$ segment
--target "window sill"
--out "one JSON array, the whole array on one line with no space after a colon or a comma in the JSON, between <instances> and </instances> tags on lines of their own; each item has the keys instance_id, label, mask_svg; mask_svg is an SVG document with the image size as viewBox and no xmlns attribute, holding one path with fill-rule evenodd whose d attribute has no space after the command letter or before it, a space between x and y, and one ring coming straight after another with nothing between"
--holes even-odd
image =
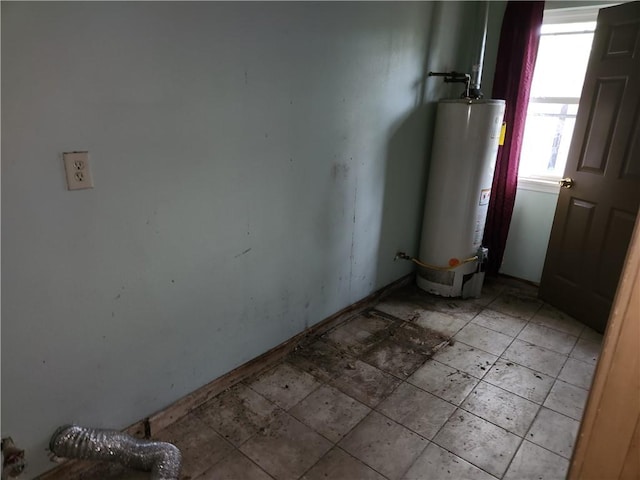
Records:
<instances>
[{"instance_id":1,"label":"window sill","mask_svg":"<svg viewBox=\"0 0 640 480\"><path fill-rule=\"evenodd\" d=\"M558 195L560 191L559 179L550 179L519 177L518 180L518 189L534 191L554 194Z\"/></svg>"}]
</instances>

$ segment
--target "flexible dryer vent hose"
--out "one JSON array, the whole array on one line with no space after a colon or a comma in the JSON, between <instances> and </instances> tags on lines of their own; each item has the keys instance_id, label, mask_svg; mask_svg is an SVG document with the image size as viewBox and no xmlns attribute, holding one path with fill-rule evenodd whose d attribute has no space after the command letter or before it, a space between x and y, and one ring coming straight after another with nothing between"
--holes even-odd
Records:
<instances>
[{"instance_id":1,"label":"flexible dryer vent hose","mask_svg":"<svg viewBox=\"0 0 640 480\"><path fill-rule=\"evenodd\" d=\"M117 431L88 428L72 425L67 425L57 429L50 441L50 449L57 457L117 462L127 467L139 470L151 471L151 480L178 480L181 468L181 451L171 443L142 440Z\"/></svg>"}]
</instances>

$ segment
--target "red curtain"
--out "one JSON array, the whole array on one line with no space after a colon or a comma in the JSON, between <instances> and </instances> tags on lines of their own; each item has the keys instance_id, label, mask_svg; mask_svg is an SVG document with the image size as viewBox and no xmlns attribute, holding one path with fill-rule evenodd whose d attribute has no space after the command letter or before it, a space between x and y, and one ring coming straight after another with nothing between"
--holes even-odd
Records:
<instances>
[{"instance_id":1,"label":"red curtain","mask_svg":"<svg viewBox=\"0 0 640 480\"><path fill-rule=\"evenodd\" d=\"M501 30L492 94L492 98L506 100L505 121L507 125L506 134L503 146L499 147L486 224L483 243L489 250L487 273L497 275L502 262L514 205L517 185L517 176L530 91L539 42L540 29L543 17L544 1L509 1L506 7Z\"/></svg>"}]
</instances>

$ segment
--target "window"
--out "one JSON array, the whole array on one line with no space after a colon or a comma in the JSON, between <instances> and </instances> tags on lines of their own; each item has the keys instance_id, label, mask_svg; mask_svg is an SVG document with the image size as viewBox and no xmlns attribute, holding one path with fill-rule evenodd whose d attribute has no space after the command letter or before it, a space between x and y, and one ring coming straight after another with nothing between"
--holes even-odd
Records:
<instances>
[{"instance_id":1,"label":"window","mask_svg":"<svg viewBox=\"0 0 640 480\"><path fill-rule=\"evenodd\" d=\"M583 83L592 44L598 10L594 8L584 9L552 10L546 11L541 31L540 43L533 78L523 141L519 170L519 178L545 182L556 181L563 176L576 118Z\"/></svg>"}]
</instances>

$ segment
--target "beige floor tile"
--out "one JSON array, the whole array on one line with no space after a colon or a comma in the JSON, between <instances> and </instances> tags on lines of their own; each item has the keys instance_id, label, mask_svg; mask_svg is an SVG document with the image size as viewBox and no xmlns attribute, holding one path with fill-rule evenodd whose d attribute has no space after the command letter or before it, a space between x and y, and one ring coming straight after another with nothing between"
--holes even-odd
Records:
<instances>
[{"instance_id":1,"label":"beige floor tile","mask_svg":"<svg viewBox=\"0 0 640 480\"><path fill-rule=\"evenodd\" d=\"M582 388L557 380L553 386L543 405L550 409L579 421L581 420L588 395L588 391Z\"/></svg>"},{"instance_id":2,"label":"beige floor tile","mask_svg":"<svg viewBox=\"0 0 640 480\"><path fill-rule=\"evenodd\" d=\"M518 339L547 349L565 355L569 354L577 341L577 337L572 335L555 330L542 325L538 325L533 323L529 323L518 336Z\"/></svg>"},{"instance_id":3,"label":"beige floor tile","mask_svg":"<svg viewBox=\"0 0 640 480\"><path fill-rule=\"evenodd\" d=\"M182 454L182 467L181 478L194 478L203 473L233 451L233 446L193 414L189 414L153 436L154 440L169 442L179 448Z\"/></svg>"},{"instance_id":4,"label":"beige floor tile","mask_svg":"<svg viewBox=\"0 0 640 480\"><path fill-rule=\"evenodd\" d=\"M335 447L330 451L302 477L302 480L386 480L383 476L338 447Z\"/></svg>"},{"instance_id":5,"label":"beige floor tile","mask_svg":"<svg viewBox=\"0 0 640 480\"><path fill-rule=\"evenodd\" d=\"M516 337L527 323L527 321L486 308L481 312L472 320L471 324L476 324L511 337Z\"/></svg>"},{"instance_id":6,"label":"beige floor tile","mask_svg":"<svg viewBox=\"0 0 640 480\"><path fill-rule=\"evenodd\" d=\"M384 301L403 301L421 308L420 316L422 316L424 311L436 311L448 314L463 321L467 322L477 314L483 307L474 299L470 299L450 298L429 294L420 289L415 284L405 287L400 291L393 294ZM414 316L411 320L417 322L420 320Z\"/></svg>"},{"instance_id":7,"label":"beige floor tile","mask_svg":"<svg viewBox=\"0 0 640 480\"><path fill-rule=\"evenodd\" d=\"M458 341L451 345L443 348L436 353L433 358L442 363L472 375L478 378L482 378L490 369L498 357Z\"/></svg>"},{"instance_id":8,"label":"beige floor tile","mask_svg":"<svg viewBox=\"0 0 640 480\"><path fill-rule=\"evenodd\" d=\"M481 381L460 407L479 417L489 421L523 438L541 406L514 394L494 386L488 383Z\"/></svg>"},{"instance_id":9,"label":"beige floor tile","mask_svg":"<svg viewBox=\"0 0 640 480\"><path fill-rule=\"evenodd\" d=\"M453 316L468 323L470 321L484 308L473 300L475 299L448 298L444 297L436 297L432 300L431 309L437 311Z\"/></svg>"},{"instance_id":10,"label":"beige floor tile","mask_svg":"<svg viewBox=\"0 0 640 480\"><path fill-rule=\"evenodd\" d=\"M402 344L397 343L392 339L388 338L376 345L369 351L361 357L363 361L377 368L398 378L403 379L407 378L429 358L427 354L415 350Z\"/></svg>"},{"instance_id":11,"label":"beige floor tile","mask_svg":"<svg viewBox=\"0 0 640 480\"><path fill-rule=\"evenodd\" d=\"M521 445L508 470L504 477L504 480L565 480L569 465L569 461L564 458L525 440Z\"/></svg>"},{"instance_id":12,"label":"beige floor tile","mask_svg":"<svg viewBox=\"0 0 640 480\"><path fill-rule=\"evenodd\" d=\"M360 315L352 319L333 329L322 337L338 348L349 352L357 356L376 343L382 340L382 337L376 336L377 333L386 329L392 324L391 320L384 319L378 316L370 315Z\"/></svg>"},{"instance_id":13,"label":"beige floor tile","mask_svg":"<svg viewBox=\"0 0 640 480\"><path fill-rule=\"evenodd\" d=\"M375 309L379 311L400 319L403 320L412 322L417 320L424 308L409 301L400 299L389 298L376 304Z\"/></svg>"},{"instance_id":14,"label":"beige floor tile","mask_svg":"<svg viewBox=\"0 0 640 480\"><path fill-rule=\"evenodd\" d=\"M513 337L508 336L471 322L464 327L455 335L454 339L463 343L495 355L500 356L513 340Z\"/></svg>"},{"instance_id":15,"label":"beige floor tile","mask_svg":"<svg viewBox=\"0 0 640 480\"><path fill-rule=\"evenodd\" d=\"M445 450L432 442L418 458L408 471L402 478L402 480L495 480L495 477L487 473L459 457Z\"/></svg>"},{"instance_id":16,"label":"beige floor tile","mask_svg":"<svg viewBox=\"0 0 640 480\"><path fill-rule=\"evenodd\" d=\"M404 379L410 375L428 359L435 349L447 341L446 337L434 331L412 323L403 322L398 328L391 328L383 332L389 335L379 343L373 346L360 358L364 361L378 368L399 378Z\"/></svg>"},{"instance_id":17,"label":"beige floor tile","mask_svg":"<svg viewBox=\"0 0 640 480\"><path fill-rule=\"evenodd\" d=\"M248 382L249 387L280 407L286 410L290 409L314 390L322 384L315 377L285 362L278 365L261 375L253 381Z\"/></svg>"},{"instance_id":18,"label":"beige floor tile","mask_svg":"<svg viewBox=\"0 0 640 480\"><path fill-rule=\"evenodd\" d=\"M429 328L446 336L450 337L454 335L468 323L470 319L460 318L452 314L436 311L423 310L415 322L422 327Z\"/></svg>"},{"instance_id":19,"label":"beige floor tile","mask_svg":"<svg viewBox=\"0 0 640 480\"><path fill-rule=\"evenodd\" d=\"M529 321L542 305L542 302L536 298L532 296L511 290L506 290L498 296L489 306L490 309L518 318Z\"/></svg>"},{"instance_id":20,"label":"beige floor tile","mask_svg":"<svg viewBox=\"0 0 640 480\"><path fill-rule=\"evenodd\" d=\"M558 375L567 359L565 355L516 339L502 355L503 359L516 363L553 377Z\"/></svg>"},{"instance_id":21,"label":"beige floor tile","mask_svg":"<svg viewBox=\"0 0 640 480\"><path fill-rule=\"evenodd\" d=\"M571 352L570 357L587 362L587 363L596 364L600 352L601 346L599 343L585 339L586 338L580 338L576 343L575 347Z\"/></svg>"},{"instance_id":22,"label":"beige floor tile","mask_svg":"<svg viewBox=\"0 0 640 480\"><path fill-rule=\"evenodd\" d=\"M385 400L378 406L377 411L426 438L431 439L448 419L452 413L456 410L456 406L445 401L410 384L403 383Z\"/></svg>"},{"instance_id":23,"label":"beige floor tile","mask_svg":"<svg viewBox=\"0 0 640 480\"><path fill-rule=\"evenodd\" d=\"M558 377L559 379L571 384L588 390L590 388L595 368L594 364L581 361L573 358L569 358L562 369Z\"/></svg>"},{"instance_id":24,"label":"beige floor tile","mask_svg":"<svg viewBox=\"0 0 640 480\"><path fill-rule=\"evenodd\" d=\"M500 293L504 292L504 285L488 277L485 277L485 280L482 286L481 293L481 297L477 299L473 299L474 303L483 306L487 306L498 297Z\"/></svg>"},{"instance_id":25,"label":"beige floor tile","mask_svg":"<svg viewBox=\"0 0 640 480\"><path fill-rule=\"evenodd\" d=\"M505 285L504 292L511 291L537 298L539 289L536 285L519 279L506 277L498 278L498 280Z\"/></svg>"},{"instance_id":26,"label":"beige floor tile","mask_svg":"<svg viewBox=\"0 0 640 480\"><path fill-rule=\"evenodd\" d=\"M196 409L193 413L204 422L237 447L262 428L267 426L273 421L280 410L277 406L243 384L238 384Z\"/></svg>"},{"instance_id":27,"label":"beige floor tile","mask_svg":"<svg viewBox=\"0 0 640 480\"><path fill-rule=\"evenodd\" d=\"M324 384L290 410L290 414L334 443L338 441L370 412L370 408L332 387Z\"/></svg>"},{"instance_id":28,"label":"beige floor tile","mask_svg":"<svg viewBox=\"0 0 640 480\"><path fill-rule=\"evenodd\" d=\"M408 347L424 353L432 353L434 347L438 346L449 340L449 336L444 335L432 329L420 325L416 323L403 322L400 328L393 333L394 340L400 343L404 344Z\"/></svg>"},{"instance_id":29,"label":"beige floor tile","mask_svg":"<svg viewBox=\"0 0 640 480\"><path fill-rule=\"evenodd\" d=\"M272 480L272 477L265 472L249 459L237 450L234 450L231 454L201 475L194 480Z\"/></svg>"},{"instance_id":30,"label":"beige floor tile","mask_svg":"<svg viewBox=\"0 0 640 480\"><path fill-rule=\"evenodd\" d=\"M331 447L331 443L320 435L288 414L282 413L269 427L260 431L241 446L240 451L277 480L292 480L297 479L323 456Z\"/></svg>"},{"instance_id":31,"label":"beige floor tile","mask_svg":"<svg viewBox=\"0 0 640 480\"><path fill-rule=\"evenodd\" d=\"M341 374L344 369L351 363L355 361L355 357L322 340L318 340L309 344L303 344L298 347L287 358L287 362L325 382Z\"/></svg>"},{"instance_id":32,"label":"beige floor tile","mask_svg":"<svg viewBox=\"0 0 640 480\"><path fill-rule=\"evenodd\" d=\"M539 311L535 314L531 320L531 322L542 325L566 333L579 337L585 326L570 316L547 304L543 304Z\"/></svg>"},{"instance_id":33,"label":"beige floor tile","mask_svg":"<svg viewBox=\"0 0 640 480\"><path fill-rule=\"evenodd\" d=\"M540 411L538 415L527 434L526 439L540 446L569 459L571 456L579 427L579 422L568 417L550 410L543 407Z\"/></svg>"},{"instance_id":34,"label":"beige floor tile","mask_svg":"<svg viewBox=\"0 0 640 480\"><path fill-rule=\"evenodd\" d=\"M351 319L345 322L354 332L365 332L371 334L375 334L390 327L395 322L393 321L375 314L375 312L367 311L369 312L362 313Z\"/></svg>"},{"instance_id":35,"label":"beige floor tile","mask_svg":"<svg viewBox=\"0 0 640 480\"><path fill-rule=\"evenodd\" d=\"M433 440L433 442L494 476L502 477L516 451L521 438L489 422L469 413L459 409L443 427Z\"/></svg>"},{"instance_id":36,"label":"beige floor tile","mask_svg":"<svg viewBox=\"0 0 640 480\"><path fill-rule=\"evenodd\" d=\"M601 343L603 339L603 335L602 334L597 332L591 328L586 326L585 327L580 336L580 338L586 340L584 341L594 342L600 344L602 344Z\"/></svg>"},{"instance_id":37,"label":"beige floor tile","mask_svg":"<svg viewBox=\"0 0 640 480\"><path fill-rule=\"evenodd\" d=\"M331 379L329 383L343 392L364 404L372 408L376 406L394 390L401 382L401 380L370 365L359 360L356 360L345 365L341 374Z\"/></svg>"},{"instance_id":38,"label":"beige floor tile","mask_svg":"<svg viewBox=\"0 0 640 480\"><path fill-rule=\"evenodd\" d=\"M499 359L483 379L484 381L539 404L543 403L554 382L554 378L542 373L517 364L507 360Z\"/></svg>"},{"instance_id":39,"label":"beige floor tile","mask_svg":"<svg viewBox=\"0 0 640 480\"><path fill-rule=\"evenodd\" d=\"M428 441L395 422L376 412L372 413L367 417L340 442L339 446L355 457L365 463L391 480L398 480L410 466L427 445Z\"/></svg>"},{"instance_id":40,"label":"beige floor tile","mask_svg":"<svg viewBox=\"0 0 640 480\"><path fill-rule=\"evenodd\" d=\"M434 360L430 360L413 374L407 381L412 384L449 402L458 405L462 402L473 389L479 380L468 374L457 369L448 366Z\"/></svg>"}]
</instances>

